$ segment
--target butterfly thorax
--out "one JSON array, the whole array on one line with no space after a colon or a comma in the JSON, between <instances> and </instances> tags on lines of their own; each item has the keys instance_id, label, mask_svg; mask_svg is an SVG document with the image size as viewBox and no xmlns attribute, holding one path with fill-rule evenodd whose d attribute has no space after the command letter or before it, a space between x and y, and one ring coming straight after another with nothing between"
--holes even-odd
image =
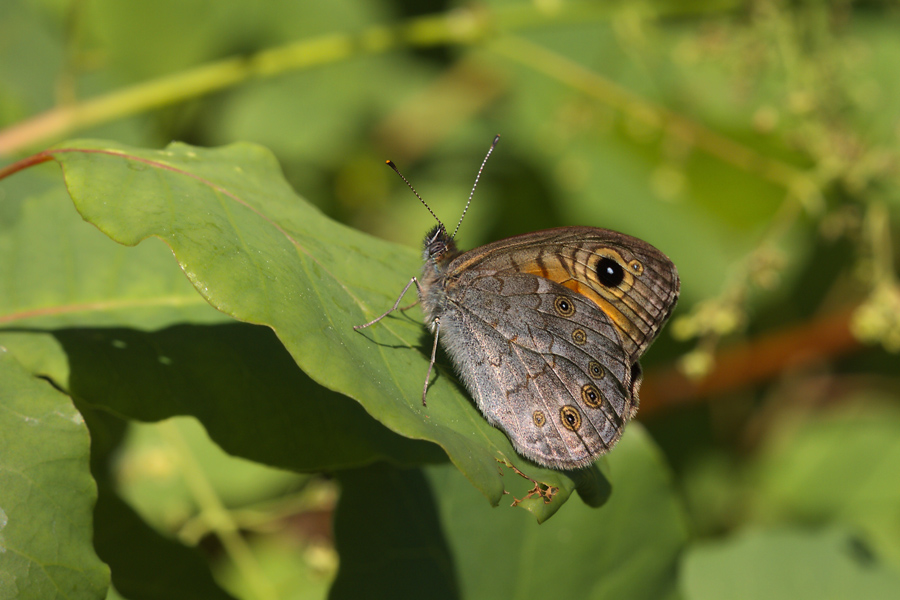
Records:
<instances>
[{"instance_id":1,"label":"butterfly thorax","mask_svg":"<svg viewBox=\"0 0 900 600\"><path fill-rule=\"evenodd\" d=\"M420 298L426 317L427 324L433 327L435 322L443 312L447 298L444 292L447 267L460 253L453 239L447 232L443 225L438 225L428 233L424 241L424 263L422 277L420 284Z\"/></svg>"}]
</instances>

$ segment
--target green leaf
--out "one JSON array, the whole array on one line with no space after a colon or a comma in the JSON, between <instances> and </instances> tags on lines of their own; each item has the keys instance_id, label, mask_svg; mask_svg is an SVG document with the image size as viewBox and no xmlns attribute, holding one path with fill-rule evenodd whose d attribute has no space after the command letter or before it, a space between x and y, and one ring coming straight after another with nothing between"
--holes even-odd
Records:
<instances>
[{"instance_id":1,"label":"green leaf","mask_svg":"<svg viewBox=\"0 0 900 600\"><path fill-rule=\"evenodd\" d=\"M785 600L865 598L869 600L894 599L900 586L900 573L883 568L873 562L844 530L833 529L819 532L810 532L791 530L764 532L748 532L733 539L693 547L686 555L682 571L682 590L686 600L717 600L723 598L739 598L747 600Z\"/></svg>"},{"instance_id":2,"label":"green leaf","mask_svg":"<svg viewBox=\"0 0 900 600\"><path fill-rule=\"evenodd\" d=\"M572 480L560 473L523 465L504 435L486 423L443 364L437 365L437 375L429 389L429 407L423 407L420 394L431 344L420 322L399 313L362 332L352 329L391 306L402 287L419 268L416 251L380 241L329 220L298 197L284 181L271 154L256 146L242 143L211 151L174 143L161 152L134 149L103 142L80 141L64 144L50 152L63 167L67 186L80 214L116 241L130 246L154 235L167 242L193 285L212 305L242 321L269 325L304 371L316 382L358 400L372 416L403 436L436 442L493 504L499 502L504 490L497 460L517 464L542 482L561 488L552 504L531 504L540 519L550 516L573 490Z\"/></svg>"},{"instance_id":3,"label":"green leaf","mask_svg":"<svg viewBox=\"0 0 900 600\"><path fill-rule=\"evenodd\" d=\"M435 445L398 436L370 417L358 403L316 384L300 370L272 332L266 328L235 322L221 325L181 325L150 333L118 328L58 330L54 335L69 359L69 388L76 397L137 420L154 421L175 415L192 414L202 422L212 438L228 452L266 464L301 471L318 471L360 466L380 459L410 465L441 462L447 458Z\"/></svg>"},{"instance_id":4,"label":"green leaf","mask_svg":"<svg viewBox=\"0 0 900 600\"><path fill-rule=\"evenodd\" d=\"M772 436L756 461L751 465L749 486L754 490L751 515L756 521L768 524L795 521L820 523L839 522L864 532L867 541L880 557L890 561L900 571L900 540L897 536L900 498L900 415L894 397L880 398L873 394L857 398L850 405L815 414L797 424L788 418Z\"/></svg>"},{"instance_id":5,"label":"green leaf","mask_svg":"<svg viewBox=\"0 0 900 600\"><path fill-rule=\"evenodd\" d=\"M340 556L340 568L329 595L332 600L362 598L433 598L448 599L459 598L452 556L441 528L437 507L427 480L419 470L401 470L382 465L376 465L365 469L344 471L339 474L342 492L335 516L335 543Z\"/></svg>"},{"instance_id":6,"label":"green leaf","mask_svg":"<svg viewBox=\"0 0 900 600\"><path fill-rule=\"evenodd\" d=\"M232 453L295 470L315 470L357 466L380 459L413 464L445 460L445 454L432 444L409 440L390 432L367 414L357 403L319 386L302 373L269 329L239 323L209 306L186 279L172 259L171 251L156 239L132 249L113 242L80 218L57 180L43 191L39 173L29 172L3 185L10 195L1 206L4 227L0 232L0 291L0 322L11 330L0 331L0 339L29 371L52 379L57 386L84 401L109 408L119 414L142 420L158 420L182 413L202 417L214 438ZM193 323L166 328L176 322ZM58 170L49 172L58 180Z\"/></svg>"},{"instance_id":7,"label":"green leaf","mask_svg":"<svg viewBox=\"0 0 900 600\"><path fill-rule=\"evenodd\" d=\"M118 494L115 487L123 482L113 480L112 473L122 459L120 444L129 424L104 411L81 408L91 434L91 469L97 482L98 494L94 515L94 546L98 554L110 567L113 587L130 600L207 600L224 600L231 598L213 581L208 564L201 553L155 531ZM127 481L123 487L133 486L133 482ZM173 504L158 503L168 508Z\"/></svg>"},{"instance_id":8,"label":"green leaf","mask_svg":"<svg viewBox=\"0 0 900 600\"><path fill-rule=\"evenodd\" d=\"M19 329L49 329L63 327L113 326L155 329L182 322L203 323L230 321L228 317L212 309L196 292L172 262L171 251L156 240L132 249L123 247L98 234L96 228L80 219L56 173L41 167L2 181L3 201L0 205L0 257L0 325Z\"/></svg>"},{"instance_id":9,"label":"green leaf","mask_svg":"<svg viewBox=\"0 0 900 600\"><path fill-rule=\"evenodd\" d=\"M549 521L539 525L524 519L521 512L489 509L453 469L433 467L428 470L455 560L463 597L471 600L503 598L523 600L543 596L563 598L619 598L655 600L674 597L677 561L689 538L680 501L672 485L669 472L653 443L639 425L631 425L608 459L608 467L614 482L614 490L608 502L600 509L592 509L580 503L572 503ZM525 491L531 485L523 480Z\"/></svg>"},{"instance_id":10,"label":"green leaf","mask_svg":"<svg viewBox=\"0 0 900 600\"><path fill-rule=\"evenodd\" d=\"M6 348L0 347L0 443L0 598L47 600L64 597L68 600L104 598L109 584L109 571L94 552L92 544L92 510L97 490L89 471L89 437L83 419L67 397L25 371Z\"/></svg>"},{"instance_id":11,"label":"green leaf","mask_svg":"<svg viewBox=\"0 0 900 600\"><path fill-rule=\"evenodd\" d=\"M232 597L215 584L210 574L206 559L196 551L161 535L152 529L126 504L111 489L101 489L96 510L96 546L98 552L110 565L116 589L130 600L225 600Z\"/></svg>"}]
</instances>

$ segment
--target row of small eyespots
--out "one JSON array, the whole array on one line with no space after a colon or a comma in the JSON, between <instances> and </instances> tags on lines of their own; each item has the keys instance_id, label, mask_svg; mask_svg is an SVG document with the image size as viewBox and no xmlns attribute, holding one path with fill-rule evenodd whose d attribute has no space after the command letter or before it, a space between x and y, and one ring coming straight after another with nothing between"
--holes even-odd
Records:
<instances>
[{"instance_id":1,"label":"row of small eyespots","mask_svg":"<svg viewBox=\"0 0 900 600\"><path fill-rule=\"evenodd\" d=\"M582 420L580 412L576 407L569 405L564 405L560 410L560 416L564 427L572 431L576 431L580 428ZM584 403L591 408L600 408L603 402L603 398L601 393L597 386L593 383L586 383L581 390L581 396ZM589 372L596 379L600 379L605 375L602 366L596 361L589 362ZM536 410L533 414L533 422L539 428L544 426L547 420L544 412L540 410Z\"/></svg>"},{"instance_id":2,"label":"row of small eyespots","mask_svg":"<svg viewBox=\"0 0 900 600\"><path fill-rule=\"evenodd\" d=\"M567 319L573 316L576 311L574 302L569 298L563 295L558 295L554 301L554 307L558 315ZM587 334L583 329L577 328L572 333L572 338L573 342L579 345L583 345L587 340Z\"/></svg>"},{"instance_id":3,"label":"row of small eyespots","mask_svg":"<svg viewBox=\"0 0 900 600\"><path fill-rule=\"evenodd\" d=\"M608 287L618 286L624 278L624 272L621 265L615 260L609 257L602 257L597 263L595 267L600 283ZM580 428L582 420L581 414L575 406L565 405L560 410L560 415L564 426L571 431L576 431ZM597 386L592 383L587 383L582 387L581 392L582 401L591 408L601 408L603 401L603 397ZM575 315L575 303L565 296L561 295L555 298L554 306L558 314L564 318L569 318ZM592 377L599 380L604 376L604 371L601 365L596 361L590 361L588 368L589 372ZM576 344L582 345L588 340L584 329L578 328L572 332L572 339ZM643 264L636 259L629 262L628 265L634 275L639 276L643 274ZM536 426L541 427L546 424L546 417L542 411L538 410L533 413L533 420Z\"/></svg>"}]
</instances>

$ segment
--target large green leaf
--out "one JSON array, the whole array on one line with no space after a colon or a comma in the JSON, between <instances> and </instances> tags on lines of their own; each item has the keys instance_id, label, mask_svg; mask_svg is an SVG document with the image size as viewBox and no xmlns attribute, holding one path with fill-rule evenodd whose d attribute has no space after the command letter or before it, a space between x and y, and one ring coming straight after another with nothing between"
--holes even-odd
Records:
<instances>
[{"instance_id":1,"label":"large green leaf","mask_svg":"<svg viewBox=\"0 0 900 600\"><path fill-rule=\"evenodd\" d=\"M116 483L111 475L111 459L115 460L128 423L102 411L81 408L91 433L91 469L97 483L98 495L94 515L94 547L101 558L110 566L114 588L131 600L227 600L231 597L214 582L208 564L201 553L159 533L148 525L115 491Z\"/></svg>"},{"instance_id":2,"label":"large green leaf","mask_svg":"<svg viewBox=\"0 0 900 600\"><path fill-rule=\"evenodd\" d=\"M788 418L768 440L760 455L751 466L748 485L756 492L751 498L751 518L767 524L793 521L825 523L838 522L862 531L875 552L900 571L900 540L898 536L900 496L900 413L896 406L896 398L872 395L858 396L853 404L814 415L797 423Z\"/></svg>"},{"instance_id":3,"label":"large green leaf","mask_svg":"<svg viewBox=\"0 0 900 600\"><path fill-rule=\"evenodd\" d=\"M70 200L55 173L44 166L0 181L0 257L0 325L8 328L42 330L64 327L95 327L116 326L151 330L182 322L199 323L226 322L232 320L209 307L173 265L170 251L156 240L130 250L98 234L95 228L83 222L69 204Z\"/></svg>"},{"instance_id":4,"label":"large green leaf","mask_svg":"<svg viewBox=\"0 0 900 600\"><path fill-rule=\"evenodd\" d=\"M302 373L269 329L239 323L208 305L178 269L169 249L156 239L131 249L111 241L79 217L59 183L58 170L52 169L53 180L43 181L38 173L26 172L2 184L9 197L0 207L3 218L0 234L0 304L0 339L26 368L47 378L84 402L101 405L134 419L157 420L184 413L201 417L215 439L231 453L295 470L316 470L356 466L377 460L414 464L439 461L445 456L436 446L397 436L369 416L357 403L317 385Z\"/></svg>"},{"instance_id":5,"label":"large green leaf","mask_svg":"<svg viewBox=\"0 0 900 600\"><path fill-rule=\"evenodd\" d=\"M524 465L503 434L488 425L442 363L429 390L429 405L423 408L420 393L431 343L416 318L398 314L362 332L352 329L388 308L410 276L418 271L416 251L379 241L327 219L301 199L286 184L269 152L245 143L208 151L175 143L164 151L144 151L102 142L81 141L64 144L49 152L63 167L67 187L81 215L117 242L132 246L153 235L170 245L187 277L212 305L239 320L271 326L301 368L318 383L358 400L372 416L403 436L436 442L492 503L496 504L504 492L498 461L514 462L538 480L561 489L551 504L533 500L525 505L545 519L568 497L575 484L564 474Z\"/></svg>"},{"instance_id":6,"label":"large green leaf","mask_svg":"<svg viewBox=\"0 0 900 600\"><path fill-rule=\"evenodd\" d=\"M81 599L104 598L109 582L109 569L97 558L92 545L92 510L96 495L96 488L89 471L89 436L83 420L69 398L27 372L6 349L0 346L0 440L0 597L24 600Z\"/></svg>"},{"instance_id":7,"label":"large green leaf","mask_svg":"<svg viewBox=\"0 0 900 600\"><path fill-rule=\"evenodd\" d=\"M673 487L668 469L653 443L639 424L629 428L607 462L615 490L601 509L592 509L573 502L549 521L539 525L527 521L520 512L493 510L486 506L455 471L442 467L429 468L432 483L455 560L463 598L471 599L526 599L544 596L556 598L619 598L656 600L675 597L677 561L688 540L687 527L679 498Z\"/></svg>"},{"instance_id":8,"label":"large green leaf","mask_svg":"<svg viewBox=\"0 0 900 600\"><path fill-rule=\"evenodd\" d=\"M686 555L683 567L682 589L685 600L717 600L723 598L751 600L784 600L865 598L869 600L895 599L900 588L900 573L872 563L871 559L846 531L835 529L818 532L789 530L766 532L748 532L736 538L694 547Z\"/></svg>"},{"instance_id":9,"label":"large green leaf","mask_svg":"<svg viewBox=\"0 0 900 600\"><path fill-rule=\"evenodd\" d=\"M684 516L667 468L650 439L639 425L629 429L607 463L615 478L615 492L598 511L574 502L548 522L539 525L527 519L522 512L490 509L455 468L428 467L430 488L421 481L419 473L377 466L341 474L342 498L334 521L341 566L331 598L360 597L362 589L371 590L372 597L409 598L434 597L437 589L443 597L461 597L469 600L503 598L513 600L545 596L556 598L618 598L658 600L675 597L677 564L688 538ZM514 475L508 485L515 495L526 492L531 484Z\"/></svg>"}]
</instances>

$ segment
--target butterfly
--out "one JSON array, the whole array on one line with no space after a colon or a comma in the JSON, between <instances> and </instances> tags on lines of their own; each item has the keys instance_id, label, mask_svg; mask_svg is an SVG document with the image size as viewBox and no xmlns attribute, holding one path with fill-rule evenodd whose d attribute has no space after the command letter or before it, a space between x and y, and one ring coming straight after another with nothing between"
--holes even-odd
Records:
<instances>
[{"instance_id":1,"label":"butterfly","mask_svg":"<svg viewBox=\"0 0 900 600\"><path fill-rule=\"evenodd\" d=\"M415 284L434 342L423 395L423 405L439 341L487 422L506 433L517 453L542 466L563 470L586 467L613 448L638 409L641 374L639 359L656 337L677 303L680 285L676 267L666 255L640 239L606 229L590 227L564 227L517 235L462 253L434 212L438 224L424 240L424 265L421 279L412 278L391 310L357 329L372 325L397 309L404 294ZM473 192L486 163L499 139L497 135L479 170Z\"/></svg>"}]
</instances>

